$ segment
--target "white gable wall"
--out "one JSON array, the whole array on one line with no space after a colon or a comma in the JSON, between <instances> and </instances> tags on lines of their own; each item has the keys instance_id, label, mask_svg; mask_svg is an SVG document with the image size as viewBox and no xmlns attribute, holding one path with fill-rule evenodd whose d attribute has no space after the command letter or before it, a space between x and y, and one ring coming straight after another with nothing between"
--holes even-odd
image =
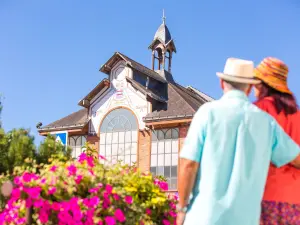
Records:
<instances>
[{"instance_id":1,"label":"white gable wall","mask_svg":"<svg viewBox=\"0 0 300 225\"><path fill-rule=\"evenodd\" d=\"M139 129L144 129L145 125L142 119L147 115L150 109L150 103L146 101L146 96L140 92L135 90L130 83L127 82L126 77L132 78L132 69L125 65L124 61L121 61L111 70L110 79L112 85L108 90L101 94L100 93L92 99L89 114L91 121L89 129L89 133L97 133L99 136L99 130L101 122L106 115L112 110L119 107L124 107L130 109L134 113L138 120L139 124Z\"/></svg>"}]
</instances>

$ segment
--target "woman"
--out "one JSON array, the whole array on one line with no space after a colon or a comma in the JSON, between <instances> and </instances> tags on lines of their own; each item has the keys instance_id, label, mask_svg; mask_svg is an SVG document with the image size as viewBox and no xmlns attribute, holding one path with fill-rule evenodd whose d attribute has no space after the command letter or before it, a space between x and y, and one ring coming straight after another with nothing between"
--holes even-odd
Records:
<instances>
[{"instance_id":1,"label":"woman","mask_svg":"<svg viewBox=\"0 0 300 225\"><path fill-rule=\"evenodd\" d=\"M255 86L255 94L258 100L255 104L260 108L273 116L285 131L294 141L300 145L300 113L295 98L287 85L288 67L281 61L275 58L268 57L264 59L255 69L255 74L256 78L262 80L261 84ZM262 206L261 225L271 225L275 224L290 225L300 225L300 171L290 165L285 166L281 168L277 168L271 164L265 189L265 193L263 199Z\"/></svg>"}]
</instances>

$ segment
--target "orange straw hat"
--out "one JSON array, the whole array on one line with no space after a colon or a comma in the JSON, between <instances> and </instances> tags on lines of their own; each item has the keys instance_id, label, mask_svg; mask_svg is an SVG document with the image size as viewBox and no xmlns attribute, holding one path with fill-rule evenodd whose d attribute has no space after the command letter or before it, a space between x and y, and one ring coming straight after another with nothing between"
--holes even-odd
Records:
<instances>
[{"instance_id":1,"label":"orange straw hat","mask_svg":"<svg viewBox=\"0 0 300 225\"><path fill-rule=\"evenodd\" d=\"M278 91L284 93L292 94L287 85L287 78L289 70L288 69L287 65L282 61L276 58L270 57L266 57L254 70L254 76L257 78L261 80L268 85Z\"/></svg>"}]
</instances>

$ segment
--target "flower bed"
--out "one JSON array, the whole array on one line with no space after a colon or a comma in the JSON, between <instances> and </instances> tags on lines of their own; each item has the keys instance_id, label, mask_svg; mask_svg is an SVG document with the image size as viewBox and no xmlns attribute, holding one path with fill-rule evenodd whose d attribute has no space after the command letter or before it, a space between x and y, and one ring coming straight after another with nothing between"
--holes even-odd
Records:
<instances>
[{"instance_id":1,"label":"flower bed","mask_svg":"<svg viewBox=\"0 0 300 225\"><path fill-rule=\"evenodd\" d=\"M14 178L14 182L15 186L11 196L0 215L0 224L26 224L26 220L25 216L26 208L32 208L33 212L32 217L32 224L84 225L91 225L95 224L102 225L128 224L129 225L142 224L146 225L155 224L164 225L175 224L176 216L175 210L176 200L165 193L167 187L167 183L156 178L153 178L151 174L143 174L137 168L119 164L113 165L108 165L99 162L99 160L85 154L81 154L79 161L69 161L65 162L58 160L53 160L50 165L45 165L36 173L26 170Z\"/></svg>"}]
</instances>

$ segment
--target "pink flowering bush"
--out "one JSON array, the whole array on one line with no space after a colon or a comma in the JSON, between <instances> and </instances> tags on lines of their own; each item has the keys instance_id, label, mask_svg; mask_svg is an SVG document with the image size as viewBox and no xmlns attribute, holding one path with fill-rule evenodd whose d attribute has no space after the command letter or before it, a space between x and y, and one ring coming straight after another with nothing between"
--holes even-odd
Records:
<instances>
[{"instance_id":1,"label":"pink flowering bush","mask_svg":"<svg viewBox=\"0 0 300 225\"><path fill-rule=\"evenodd\" d=\"M65 162L55 158L49 165L44 165L40 168L38 173L31 170L27 170L17 173L14 179L14 188L12 193L0 215L0 224L26 224L26 208L32 208L33 212L32 219L34 224L83 225L109 225L126 224L131 225L142 224L140 225L161 224L166 225L175 224L176 215L175 211L176 199L166 194L167 186L166 182L153 177L148 173L141 173L137 168L122 164L110 165L106 163L102 163L97 159L84 153L80 157L78 161L69 160Z\"/></svg>"}]
</instances>

